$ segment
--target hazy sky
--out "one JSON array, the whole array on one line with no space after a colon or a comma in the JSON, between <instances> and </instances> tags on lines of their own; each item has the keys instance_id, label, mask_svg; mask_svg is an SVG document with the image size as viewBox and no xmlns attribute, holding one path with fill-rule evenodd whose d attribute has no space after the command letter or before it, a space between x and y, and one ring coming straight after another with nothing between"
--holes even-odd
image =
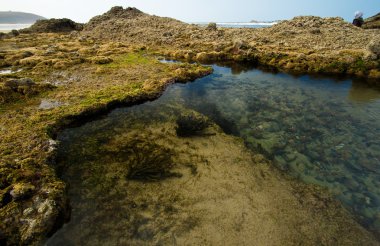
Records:
<instances>
[{"instance_id":1,"label":"hazy sky","mask_svg":"<svg viewBox=\"0 0 380 246\"><path fill-rule=\"evenodd\" d=\"M315 15L324 17L335 16L339 16L351 22L355 11L360 10L368 17L380 12L380 0L288 0L284 1L276 0L132 0L128 1L114 0L91 0L87 1L81 0L0 0L0 10L3 11L13 10L34 13L49 18L69 18L78 22L86 22L93 16L104 13L113 6L136 7L144 12L161 16L166 16L189 22L210 21L220 22L221 21L240 21L289 19L295 16L302 15Z\"/></svg>"}]
</instances>

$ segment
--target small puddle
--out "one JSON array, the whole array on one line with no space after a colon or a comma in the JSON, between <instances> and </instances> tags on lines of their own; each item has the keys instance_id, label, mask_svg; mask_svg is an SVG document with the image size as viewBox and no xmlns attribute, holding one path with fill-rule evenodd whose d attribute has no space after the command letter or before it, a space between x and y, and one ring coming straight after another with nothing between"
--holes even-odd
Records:
<instances>
[{"instance_id":1,"label":"small puddle","mask_svg":"<svg viewBox=\"0 0 380 246\"><path fill-rule=\"evenodd\" d=\"M0 70L0 75L12 74L22 71L22 69L13 70L11 69L3 69L5 70Z\"/></svg>"},{"instance_id":2,"label":"small puddle","mask_svg":"<svg viewBox=\"0 0 380 246\"><path fill-rule=\"evenodd\" d=\"M64 103L56 100L46 99L42 99L39 106L38 105L38 109L46 110L56 108L67 104Z\"/></svg>"}]
</instances>

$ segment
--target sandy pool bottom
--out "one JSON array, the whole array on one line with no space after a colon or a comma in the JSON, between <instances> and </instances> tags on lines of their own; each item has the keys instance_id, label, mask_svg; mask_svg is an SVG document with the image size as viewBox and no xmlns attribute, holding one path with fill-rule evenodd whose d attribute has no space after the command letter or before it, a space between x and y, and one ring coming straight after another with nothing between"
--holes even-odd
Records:
<instances>
[{"instance_id":1,"label":"sandy pool bottom","mask_svg":"<svg viewBox=\"0 0 380 246\"><path fill-rule=\"evenodd\" d=\"M171 120L146 125L142 124L133 127L126 131L115 129L118 134L106 134L102 132L90 136L86 133L76 135L77 140L72 143L64 150L67 154L63 157L61 169L65 181L69 183L69 196L71 200L72 212L71 220L48 241L47 245L379 245L372 235L355 222L346 211L325 192L286 178L275 169L260 155L256 155L247 150L240 139L223 133L215 124L209 127L205 134L192 137L177 137L176 132L176 121ZM148 157L157 153L150 148L152 145L170 153L172 164L169 172L176 174L160 180L133 180L126 178L131 168L131 161L136 163L142 160L154 161L156 157ZM141 155L131 156L135 147L147 151Z\"/></svg>"}]
</instances>

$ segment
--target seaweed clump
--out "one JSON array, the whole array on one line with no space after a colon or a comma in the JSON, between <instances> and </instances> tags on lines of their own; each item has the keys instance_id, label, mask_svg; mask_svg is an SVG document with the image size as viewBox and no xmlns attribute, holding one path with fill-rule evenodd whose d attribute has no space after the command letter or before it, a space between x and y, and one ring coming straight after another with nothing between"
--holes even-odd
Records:
<instances>
[{"instance_id":1,"label":"seaweed clump","mask_svg":"<svg viewBox=\"0 0 380 246\"><path fill-rule=\"evenodd\" d=\"M146 181L158 181L163 180L167 178L174 177L181 177L181 174L170 171L173 168L174 164L172 160L173 151L172 150L151 142L138 139L130 142L126 147L123 152L127 155L128 170L127 179L133 180Z\"/></svg>"},{"instance_id":2,"label":"seaweed clump","mask_svg":"<svg viewBox=\"0 0 380 246\"><path fill-rule=\"evenodd\" d=\"M192 114L180 115L176 122L177 123L176 132L177 136L181 137L185 137L198 136L203 134L205 129L209 127L211 123L208 118L204 117L205 116L194 114L196 113L190 113Z\"/></svg>"},{"instance_id":3,"label":"seaweed clump","mask_svg":"<svg viewBox=\"0 0 380 246\"><path fill-rule=\"evenodd\" d=\"M50 84L46 84L36 83L32 80L28 78L24 78L20 79L16 79L5 81L3 84L0 78L0 104L3 104L11 102L15 100L31 97L37 95L42 92L48 91L54 89L54 86Z\"/></svg>"}]
</instances>

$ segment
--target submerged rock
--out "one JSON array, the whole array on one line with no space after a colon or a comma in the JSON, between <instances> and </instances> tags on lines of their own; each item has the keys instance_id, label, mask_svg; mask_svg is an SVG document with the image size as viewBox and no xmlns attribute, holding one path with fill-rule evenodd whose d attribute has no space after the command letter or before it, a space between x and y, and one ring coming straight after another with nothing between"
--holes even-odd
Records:
<instances>
[{"instance_id":1,"label":"submerged rock","mask_svg":"<svg viewBox=\"0 0 380 246\"><path fill-rule=\"evenodd\" d=\"M176 132L178 136L183 137L187 137L194 136L202 134L205 129L208 128L211 124L207 117L200 115L199 115L192 113L193 114L181 115L180 115L176 122L177 124Z\"/></svg>"}]
</instances>

